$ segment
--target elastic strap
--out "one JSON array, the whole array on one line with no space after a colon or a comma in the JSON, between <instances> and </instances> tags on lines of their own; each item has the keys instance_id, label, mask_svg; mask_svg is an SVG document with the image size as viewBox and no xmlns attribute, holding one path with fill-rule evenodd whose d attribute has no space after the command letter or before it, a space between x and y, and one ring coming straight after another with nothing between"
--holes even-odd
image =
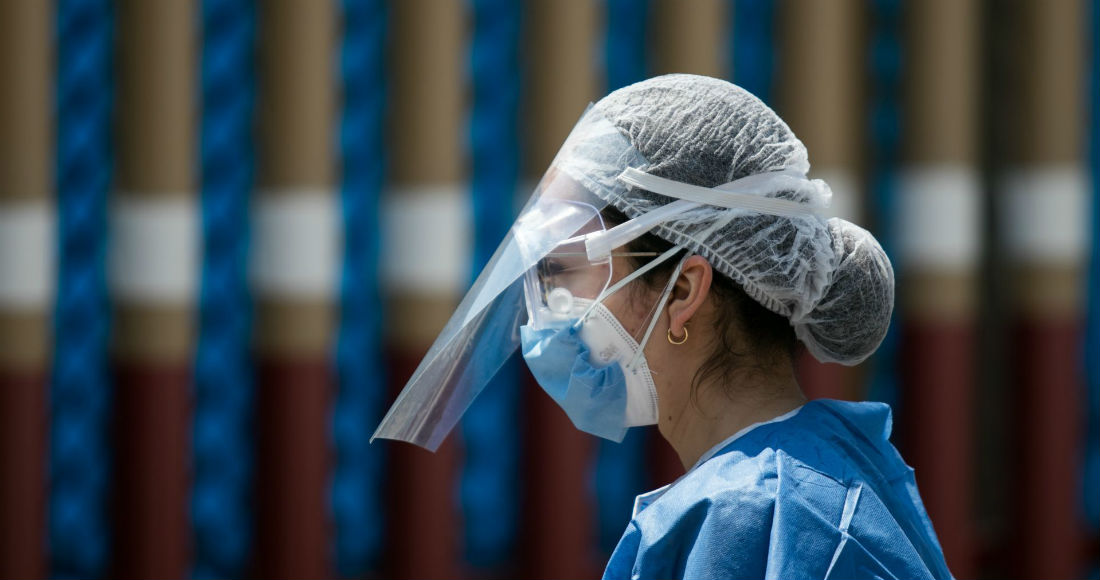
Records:
<instances>
[{"instance_id":1,"label":"elastic strap","mask_svg":"<svg viewBox=\"0 0 1100 580\"><path fill-rule=\"evenodd\" d=\"M734 209L746 209L765 214L785 217L824 216L824 207L783 199L763 197L762 194L785 190L799 191L816 188L811 181L793 171L770 172L752 175L712 188L697 186L660 177L632 168L626 168L618 179L629 185L671 197L703 204Z\"/></svg>"},{"instance_id":2,"label":"elastic strap","mask_svg":"<svg viewBox=\"0 0 1100 580\"><path fill-rule=\"evenodd\" d=\"M826 207L782 199L764 197L765 194L783 190L816 190L816 186L799 172L790 170L755 174L712 188L701 187L656 176L631 167L623 171L618 180L629 185L678 199L607 230L576 237L570 241L584 238L588 260L595 262L608 258L612 250L628 243L648 232L658 225L686 212L705 205L736 209L745 209L764 214L786 217L824 216Z\"/></svg>"},{"instance_id":3,"label":"elastic strap","mask_svg":"<svg viewBox=\"0 0 1100 580\"><path fill-rule=\"evenodd\" d=\"M683 264L687 257L686 256L679 261L670 278L657 303L657 307L656 312L652 313L650 322L637 351L628 366L632 369L641 355L642 356L645 347L652 333L659 318L660 310L660 305L664 304L670 295L676 281L682 270Z\"/></svg>"},{"instance_id":4,"label":"elastic strap","mask_svg":"<svg viewBox=\"0 0 1100 580\"><path fill-rule=\"evenodd\" d=\"M700 207L701 203L685 200L678 200L645 213L607 230L591 233L583 236L588 259L593 262L600 261L609 257L612 250L628 243L650 231L656 226L694 208Z\"/></svg>"},{"instance_id":5,"label":"elastic strap","mask_svg":"<svg viewBox=\"0 0 1100 580\"><path fill-rule=\"evenodd\" d=\"M592 302L585 311L578 319L574 326L577 327L586 319L595 305L601 302L622 288L629 283L653 269L685 248L682 246L676 246L663 253L614 284L610 286L600 293Z\"/></svg>"}]
</instances>

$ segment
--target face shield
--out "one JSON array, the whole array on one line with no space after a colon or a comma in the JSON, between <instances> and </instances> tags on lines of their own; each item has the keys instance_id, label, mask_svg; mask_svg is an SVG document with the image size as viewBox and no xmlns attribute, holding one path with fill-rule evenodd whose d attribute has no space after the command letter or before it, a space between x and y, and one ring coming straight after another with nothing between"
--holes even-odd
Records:
<instances>
[{"instance_id":1,"label":"face shield","mask_svg":"<svg viewBox=\"0 0 1100 580\"><path fill-rule=\"evenodd\" d=\"M601 213L613 193L621 194L631 186L617 179L625 167L644 168L645 160L609 121L589 109L576 125L509 232L458 307L371 438L399 439L435 451L459 420L467 408L520 344L519 327L526 323L543 327L579 317L582 299L595 299L611 281L611 259L607 254L590 259L584 239L605 230Z\"/></svg>"}]
</instances>

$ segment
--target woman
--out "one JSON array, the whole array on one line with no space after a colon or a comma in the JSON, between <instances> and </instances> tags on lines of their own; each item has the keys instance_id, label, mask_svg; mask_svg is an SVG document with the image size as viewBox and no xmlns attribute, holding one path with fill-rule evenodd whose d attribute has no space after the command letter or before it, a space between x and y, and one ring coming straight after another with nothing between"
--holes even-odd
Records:
<instances>
[{"instance_id":1,"label":"woman","mask_svg":"<svg viewBox=\"0 0 1100 580\"><path fill-rule=\"evenodd\" d=\"M435 448L517 343L536 380L582 431L620 441L628 427L655 424L689 471L671 485L638 497L631 520L606 569L604 578L891 578L938 578L950 576L909 468L889 442L890 410L883 404L806 401L793 373L793 353L799 342L820 361L856 364L871 355L885 335L893 305L893 273L886 255L868 232L844 220L826 218L830 190L823 182L805 178L809 167L805 148L776 114L746 91L718 79L669 74L612 92L584 114L507 238L376 433Z\"/></svg>"}]
</instances>

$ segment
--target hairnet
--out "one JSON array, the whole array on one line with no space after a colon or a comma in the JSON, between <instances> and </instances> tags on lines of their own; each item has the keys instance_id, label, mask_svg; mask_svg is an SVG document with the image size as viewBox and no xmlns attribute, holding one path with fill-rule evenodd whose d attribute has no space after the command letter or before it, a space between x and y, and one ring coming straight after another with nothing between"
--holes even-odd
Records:
<instances>
[{"instance_id":1,"label":"hairnet","mask_svg":"<svg viewBox=\"0 0 1100 580\"><path fill-rule=\"evenodd\" d=\"M770 310L788 318L800 340L819 361L856 364L872 354L886 334L894 299L894 275L888 258L870 232L837 217L826 220L816 216L783 217L705 205L663 223L652 231L671 243L684 246L708 259L715 269L741 285L746 293ZM646 80L611 93L593 107L620 130L649 163L645 169L650 174L702 187L714 187L754 174L787 170L804 174L810 169L806 149L777 114L750 93L728 82L694 75L667 75ZM637 188L592 188L631 219L672 202L672 198ZM820 205L832 194L824 183L817 187L771 192L767 196ZM604 156L598 142L564 153L591 160ZM611 158L595 164L612 173L617 163Z\"/></svg>"}]
</instances>

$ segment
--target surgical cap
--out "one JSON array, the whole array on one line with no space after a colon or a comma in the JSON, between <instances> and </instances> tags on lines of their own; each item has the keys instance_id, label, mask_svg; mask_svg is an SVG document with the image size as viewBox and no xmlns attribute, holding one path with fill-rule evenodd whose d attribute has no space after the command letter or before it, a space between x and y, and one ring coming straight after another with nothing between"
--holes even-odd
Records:
<instances>
[{"instance_id":1,"label":"surgical cap","mask_svg":"<svg viewBox=\"0 0 1100 580\"><path fill-rule=\"evenodd\" d=\"M894 276L890 261L871 233L841 218L824 219L817 216L783 217L706 205L687 212L658 226L652 233L707 258L714 268L740 285L746 293L768 309L788 318L797 336L819 361L857 364L874 352L886 334L894 302ZM751 175L785 170L804 174L810 170L806 148L774 111L747 91L728 82L707 77L677 74L657 77L619 89L598 102L593 108L607 118L646 160L646 173L702 187L714 187ZM593 188L595 192L631 219L672 202L671 198L638 188ZM770 193L766 196L816 204L826 204L831 193L826 184L815 180L816 187ZM567 153L591 160L600 155L598 142Z\"/></svg>"}]
</instances>

